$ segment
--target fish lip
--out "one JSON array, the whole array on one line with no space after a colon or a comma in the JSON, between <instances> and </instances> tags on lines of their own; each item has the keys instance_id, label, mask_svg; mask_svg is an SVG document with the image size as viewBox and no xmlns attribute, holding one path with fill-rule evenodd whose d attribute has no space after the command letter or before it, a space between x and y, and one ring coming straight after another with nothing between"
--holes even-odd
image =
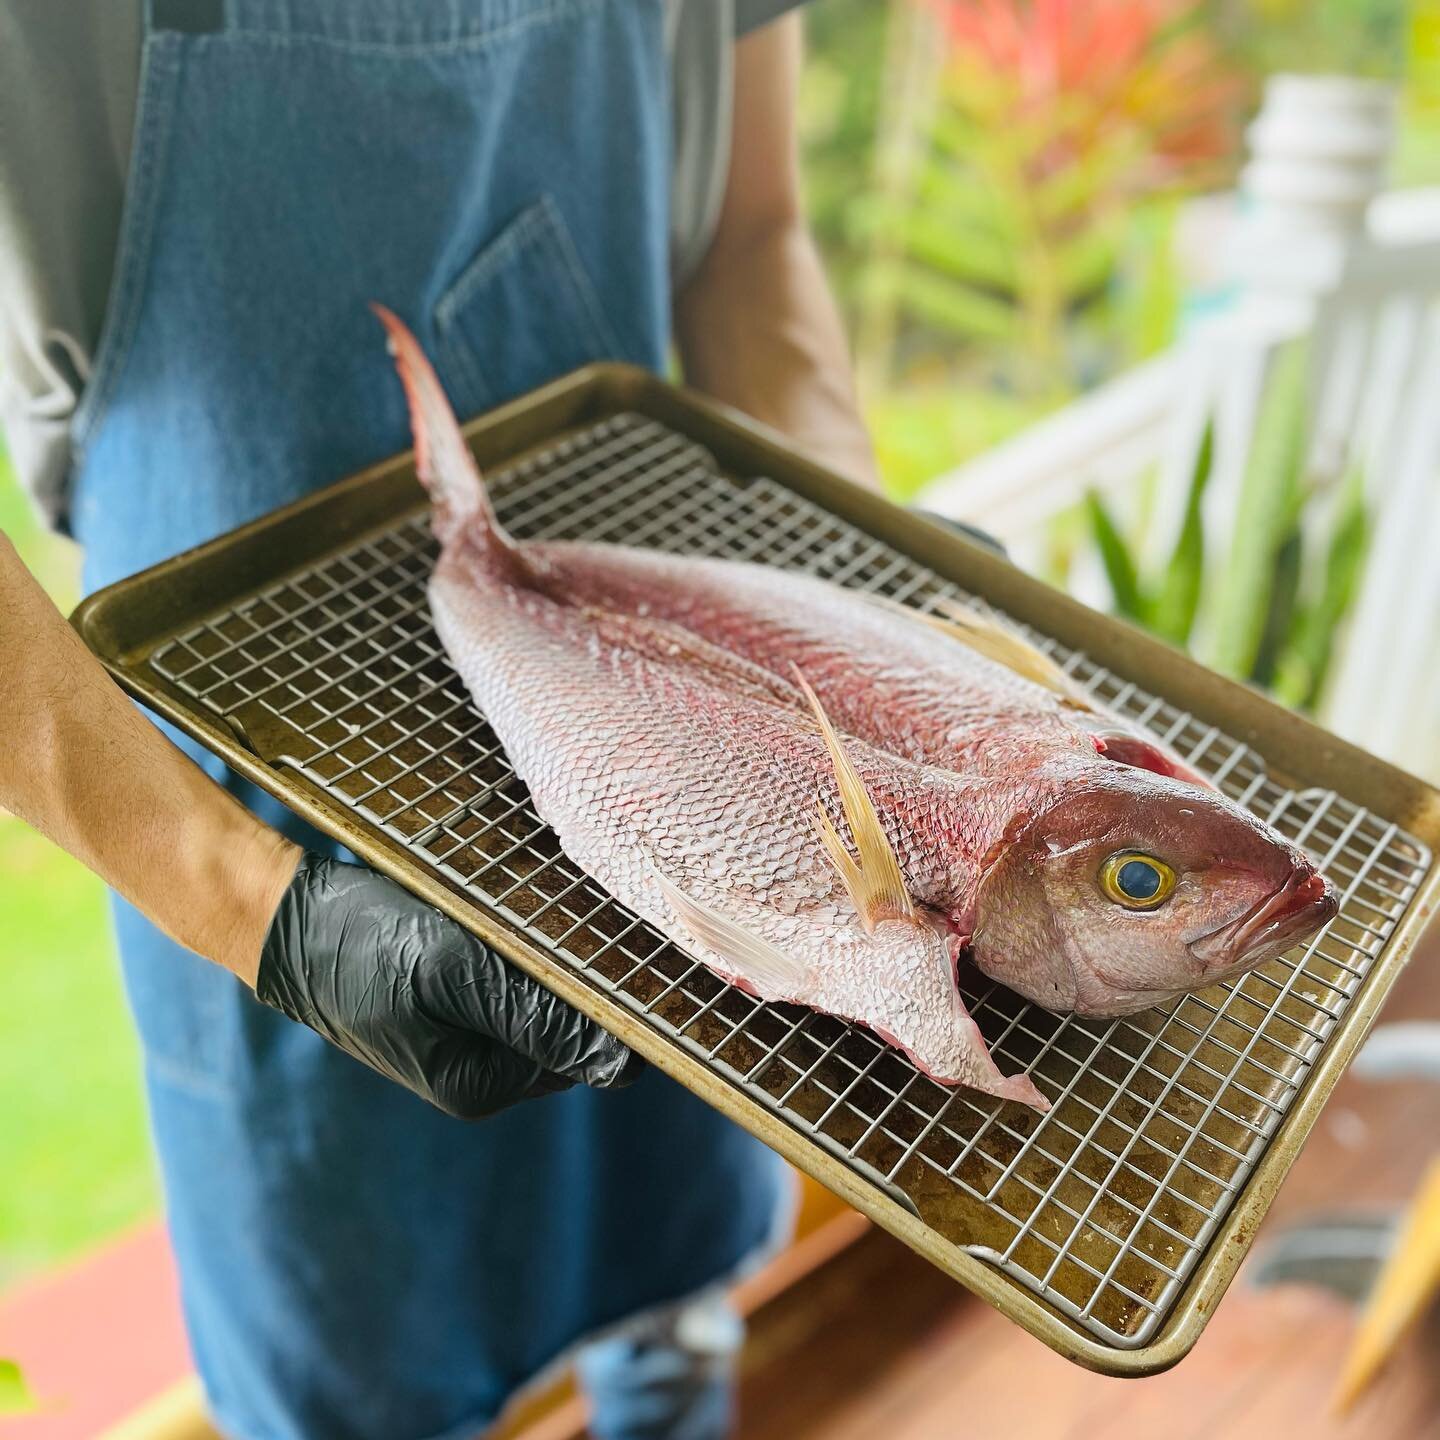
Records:
<instances>
[{"instance_id":1,"label":"fish lip","mask_svg":"<svg viewBox=\"0 0 1440 1440\"><path fill-rule=\"evenodd\" d=\"M1189 943L1190 954L1209 970L1249 967L1279 954L1299 940L1313 934L1335 917L1339 908L1332 886L1314 869L1297 867L1282 885L1238 917Z\"/></svg>"}]
</instances>

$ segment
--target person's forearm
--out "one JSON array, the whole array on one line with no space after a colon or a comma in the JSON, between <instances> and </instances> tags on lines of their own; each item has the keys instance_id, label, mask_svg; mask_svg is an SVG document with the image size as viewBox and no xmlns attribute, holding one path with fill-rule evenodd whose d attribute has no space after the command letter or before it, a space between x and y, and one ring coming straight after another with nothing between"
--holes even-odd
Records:
<instances>
[{"instance_id":1,"label":"person's forearm","mask_svg":"<svg viewBox=\"0 0 1440 1440\"><path fill-rule=\"evenodd\" d=\"M799 13L791 13L748 34L736 44L730 165L721 210L708 255L676 298L675 327L685 378L691 384L782 431L821 462L860 482L879 488L875 460L855 395L844 330L803 214L796 111L803 44Z\"/></svg>"},{"instance_id":2,"label":"person's forearm","mask_svg":"<svg viewBox=\"0 0 1440 1440\"><path fill-rule=\"evenodd\" d=\"M677 299L676 330L686 381L784 432L823 463L860 482L879 488L874 453L858 407L844 332L813 241L802 221L785 219L741 239L717 244L695 277Z\"/></svg>"},{"instance_id":3,"label":"person's forearm","mask_svg":"<svg viewBox=\"0 0 1440 1440\"><path fill-rule=\"evenodd\" d=\"M101 876L176 940L253 984L260 950L271 916L295 868L300 853L215 784L141 715L104 672L30 575L6 537L0 537L0 805L25 819Z\"/></svg>"}]
</instances>

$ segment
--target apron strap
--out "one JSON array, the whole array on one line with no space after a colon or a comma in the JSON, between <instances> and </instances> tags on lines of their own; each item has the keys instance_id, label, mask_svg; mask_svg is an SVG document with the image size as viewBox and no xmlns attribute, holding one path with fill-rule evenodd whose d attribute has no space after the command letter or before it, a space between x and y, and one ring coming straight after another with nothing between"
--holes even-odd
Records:
<instances>
[{"instance_id":1,"label":"apron strap","mask_svg":"<svg viewBox=\"0 0 1440 1440\"><path fill-rule=\"evenodd\" d=\"M153 31L172 31L190 34L205 34L218 32L224 28L224 0L149 0L149 29Z\"/></svg>"}]
</instances>

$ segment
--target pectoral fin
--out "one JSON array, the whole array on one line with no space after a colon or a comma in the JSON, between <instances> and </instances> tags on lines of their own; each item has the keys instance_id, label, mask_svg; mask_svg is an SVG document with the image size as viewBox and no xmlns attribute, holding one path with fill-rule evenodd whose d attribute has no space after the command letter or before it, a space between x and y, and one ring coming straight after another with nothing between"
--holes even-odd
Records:
<instances>
[{"instance_id":1,"label":"pectoral fin","mask_svg":"<svg viewBox=\"0 0 1440 1440\"><path fill-rule=\"evenodd\" d=\"M823 847L842 878L867 933L872 933L876 924L885 919L915 920L915 911L896 856L862 780L825 713L818 697L796 668L796 680L815 714L834 767L843 810L855 843L856 855L850 852L830 820L823 804L818 807L818 823Z\"/></svg>"}]
</instances>

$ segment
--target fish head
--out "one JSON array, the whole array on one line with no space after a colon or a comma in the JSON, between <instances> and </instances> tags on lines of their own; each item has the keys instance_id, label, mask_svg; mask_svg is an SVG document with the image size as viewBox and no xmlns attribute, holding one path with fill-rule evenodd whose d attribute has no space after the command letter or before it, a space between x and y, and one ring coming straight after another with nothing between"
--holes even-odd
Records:
<instances>
[{"instance_id":1,"label":"fish head","mask_svg":"<svg viewBox=\"0 0 1440 1440\"><path fill-rule=\"evenodd\" d=\"M1339 910L1332 888L1300 849L1222 795L1167 777L1104 762L1069 777L1058 786L1059 798L1016 823L981 883L975 902L969 945L980 970L1046 1008L1100 1015L1128 1014L1244 973L1320 930Z\"/></svg>"}]
</instances>

